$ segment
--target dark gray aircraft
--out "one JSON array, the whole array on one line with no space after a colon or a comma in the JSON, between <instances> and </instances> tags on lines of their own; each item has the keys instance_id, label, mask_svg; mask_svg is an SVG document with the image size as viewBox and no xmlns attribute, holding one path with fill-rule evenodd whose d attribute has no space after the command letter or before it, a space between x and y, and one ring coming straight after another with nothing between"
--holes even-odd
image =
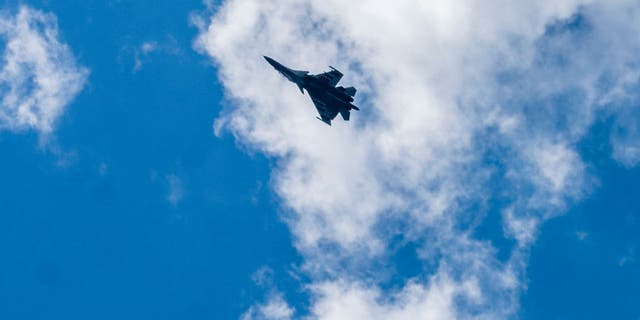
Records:
<instances>
[{"instance_id":1,"label":"dark gray aircraft","mask_svg":"<svg viewBox=\"0 0 640 320\"><path fill-rule=\"evenodd\" d=\"M332 67L329 67L333 70L320 74L314 75L310 75L308 71L301 71L289 69L271 58L264 56L268 63L270 64L285 77L296 84L302 93L306 90L311 98L320 116L318 119L329 125L339 112L345 121L349 121L351 109L358 110L360 109L352 104L356 90L353 86L345 88L341 86L336 86L344 74Z\"/></svg>"}]
</instances>

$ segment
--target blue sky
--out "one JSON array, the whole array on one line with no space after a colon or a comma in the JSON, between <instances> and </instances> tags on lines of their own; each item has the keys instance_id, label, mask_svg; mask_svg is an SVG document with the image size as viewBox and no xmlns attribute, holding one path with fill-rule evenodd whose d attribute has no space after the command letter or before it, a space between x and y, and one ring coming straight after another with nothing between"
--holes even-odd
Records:
<instances>
[{"instance_id":1,"label":"blue sky","mask_svg":"<svg viewBox=\"0 0 640 320\"><path fill-rule=\"evenodd\" d=\"M68 108L56 129L57 144L72 160L60 167L58 155L38 147L37 132L2 132L1 141L4 156L2 161L1 250L3 258L0 281L0 319L142 319L205 319L238 317L260 291L251 281L251 274L264 265L274 265L275 277L297 259L286 228L277 217L277 201L269 191L269 162L259 154L248 155L237 148L231 137L214 138L211 121L220 109L221 92L210 64L189 47L196 30L188 25L189 12L203 7L199 2L159 5L150 13L147 8L152 2L71 2L32 3L33 7L57 14L62 38L71 46L79 63L90 69L91 74L83 91ZM152 53L135 74L133 49L145 41L165 42L174 37L179 54ZM184 195L175 205L169 202L169 175L180 179Z\"/></svg>"},{"instance_id":2,"label":"blue sky","mask_svg":"<svg viewBox=\"0 0 640 320\"><path fill-rule=\"evenodd\" d=\"M638 169L629 170L609 159L592 151L607 147L601 141L603 129L596 128L592 136L586 137L584 153L590 155L590 159L599 172L599 185L589 198L572 208L562 217L549 221L545 226L536 244L532 249L529 268L528 290L522 297L523 309L520 316L524 319L595 319L602 318L635 319L639 316L637 302L640 295L640 276L636 261L637 247L640 241L638 234L638 199L635 190L640 174Z\"/></svg>"},{"instance_id":3,"label":"blue sky","mask_svg":"<svg viewBox=\"0 0 640 320\"><path fill-rule=\"evenodd\" d=\"M382 18L364 9L359 20L341 13L350 5L332 1L222 1L76 1L2 1L3 71L8 64L7 41L25 39L12 24L22 5L51 15L37 32L57 29L56 39L69 48L48 52L53 66L76 76L66 82L58 75L62 88L34 104L62 108L49 133L41 122L25 124L7 99L15 77L0 76L0 112L0 149L0 319L301 319L366 319L368 312L387 319L424 318L639 319L640 273L635 256L640 249L637 150L638 127L637 76L636 40L627 45L607 37L615 31L623 40L636 27L614 22L618 14L634 6L572 3L562 7L511 6L504 11L527 16L516 22L486 11L464 18L494 32L451 29L448 19L466 11L437 4L399 20L393 17L416 4L409 0L399 3ZM344 84L358 87L357 103L363 111L352 115L352 121L328 127L316 120L310 102L261 60L265 53L292 67L319 72L331 64L345 72ZM25 83L18 100L28 101L33 78ZM610 59L601 57L597 48L608 44ZM373 0L369 8L384 5Z\"/></svg>"}]
</instances>

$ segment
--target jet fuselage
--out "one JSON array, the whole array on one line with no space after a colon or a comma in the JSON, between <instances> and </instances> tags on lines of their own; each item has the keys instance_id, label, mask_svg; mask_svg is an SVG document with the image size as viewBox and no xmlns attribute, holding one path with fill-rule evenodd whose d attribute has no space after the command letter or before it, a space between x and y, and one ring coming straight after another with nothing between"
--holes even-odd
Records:
<instances>
[{"instance_id":1,"label":"jet fuselage","mask_svg":"<svg viewBox=\"0 0 640 320\"><path fill-rule=\"evenodd\" d=\"M288 80L296 84L302 93L306 90L308 93L321 116L320 120L330 125L333 118L339 113L345 120L349 120L349 110L360 110L352 104L356 90L354 87L345 88L340 86L336 86L343 74L332 67L332 71L316 75L312 75L305 71L295 70L288 68L271 58L265 56L266 61L271 65Z\"/></svg>"}]
</instances>

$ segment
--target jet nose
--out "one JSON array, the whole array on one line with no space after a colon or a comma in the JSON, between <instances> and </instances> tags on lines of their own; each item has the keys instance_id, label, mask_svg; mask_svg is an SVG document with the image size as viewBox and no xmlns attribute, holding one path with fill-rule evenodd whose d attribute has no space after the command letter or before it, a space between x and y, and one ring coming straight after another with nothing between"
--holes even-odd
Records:
<instances>
[{"instance_id":1,"label":"jet nose","mask_svg":"<svg viewBox=\"0 0 640 320\"><path fill-rule=\"evenodd\" d=\"M271 65L274 67L277 67L277 62L271 58L267 56L263 56L266 61Z\"/></svg>"}]
</instances>

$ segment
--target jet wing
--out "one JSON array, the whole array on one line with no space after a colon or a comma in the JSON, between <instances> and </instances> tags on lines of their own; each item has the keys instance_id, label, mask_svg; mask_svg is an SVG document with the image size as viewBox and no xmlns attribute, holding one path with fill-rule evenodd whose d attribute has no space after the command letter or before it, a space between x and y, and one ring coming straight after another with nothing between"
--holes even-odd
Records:
<instances>
[{"instance_id":1,"label":"jet wing","mask_svg":"<svg viewBox=\"0 0 640 320\"><path fill-rule=\"evenodd\" d=\"M334 110L333 108L328 108L325 103L317 99L315 99L311 98L320 116L320 120L328 124L329 125L331 125L331 120L333 120L337 115L338 114L338 110Z\"/></svg>"},{"instance_id":2,"label":"jet wing","mask_svg":"<svg viewBox=\"0 0 640 320\"><path fill-rule=\"evenodd\" d=\"M341 72L336 69L332 67L329 67L333 70L327 72L315 75L313 76L315 77L322 80L327 81L331 86L335 87L343 76Z\"/></svg>"}]
</instances>

